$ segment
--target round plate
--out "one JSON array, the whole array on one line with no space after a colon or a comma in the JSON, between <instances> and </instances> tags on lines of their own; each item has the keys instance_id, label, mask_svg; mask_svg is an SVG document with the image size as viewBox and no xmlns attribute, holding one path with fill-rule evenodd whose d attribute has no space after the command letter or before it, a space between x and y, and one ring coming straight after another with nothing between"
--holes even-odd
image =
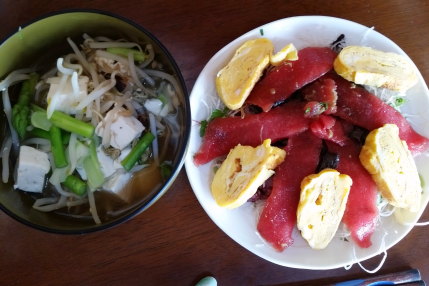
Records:
<instances>
[{"instance_id":1,"label":"round plate","mask_svg":"<svg viewBox=\"0 0 429 286\"><path fill-rule=\"evenodd\" d=\"M335 237L325 250L312 250L302 238L296 228L293 236L295 241L293 245L282 252L276 251L260 237L256 229L259 207L252 203L248 203L236 209L231 210L219 207L215 202L210 191L210 185L213 175L213 162L197 167L193 162L193 157L201 145L201 138L199 134L199 122L208 118L213 106L219 102L215 86L215 78L217 73L231 58L238 47L248 40L260 37L266 37L274 43L276 52L288 43L292 43L299 49L311 46L327 46L338 38L341 34L345 34L345 45L358 45L369 46L380 50L394 52L405 55L404 51L388 38L370 28L347 20L321 16L304 16L283 19L259 27L241 36L220 50L208 63L199 76L191 93L191 109L193 122L188 153L185 160L185 164L190 183L198 200L211 219L229 236L238 243L255 254L267 260L280 265L297 268L310 269L332 269L352 264L375 256L399 242L413 228L413 223L406 225L399 225L392 216L381 218L376 231L372 237L372 246L365 249L359 248L354 242ZM411 123L415 130L429 138L429 91L420 73L418 73L419 83L407 92L407 100L401 111L412 119ZM424 181L429 182L429 156L420 155L416 160L418 170ZM412 223L417 221L426 206L428 199L428 186L425 185L421 210L411 218Z\"/></svg>"}]
</instances>

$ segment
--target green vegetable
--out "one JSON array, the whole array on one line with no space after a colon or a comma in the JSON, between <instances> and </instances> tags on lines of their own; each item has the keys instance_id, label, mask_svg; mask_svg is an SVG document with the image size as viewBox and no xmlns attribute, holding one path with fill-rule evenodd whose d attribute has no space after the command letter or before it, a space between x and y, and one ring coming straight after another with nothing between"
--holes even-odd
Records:
<instances>
[{"instance_id":1,"label":"green vegetable","mask_svg":"<svg viewBox=\"0 0 429 286\"><path fill-rule=\"evenodd\" d=\"M167 163L168 162L163 162L160 166L160 170L162 178L164 179L168 179L170 176L172 172L172 169L171 164Z\"/></svg>"},{"instance_id":2,"label":"green vegetable","mask_svg":"<svg viewBox=\"0 0 429 286\"><path fill-rule=\"evenodd\" d=\"M42 138L50 140L50 134L49 132L39 128L34 128L29 131L29 135L32 137ZM69 142L71 134L68 132L62 131L62 143L66 146Z\"/></svg>"},{"instance_id":3,"label":"green vegetable","mask_svg":"<svg viewBox=\"0 0 429 286\"><path fill-rule=\"evenodd\" d=\"M102 185L104 181L104 175L101 169L100 163L99 163L96 151L96 145L94 140L91 140L91 142L89 148L89 155L85 158L83 162L83 166L88 178L88 184L90 188L94 190L95 189Z\"/></svg>"},{"instance_id":4,"label":"green vegetable","mask_svg":"<svg viewBox=\"0 0 429 286\"><path fill-rule=\"evenodd\" d=\"M208 123L208 121L207 120L203 120L202 122L201 120L200 127L200 137L202 137L206 134L205 133Z\"/></svg>"},{"instance_id":5,"label":"green vegetable","mask_svg":"<svg viewBox=\"0 0 429 286\"><path fill-rule=\"evenodd\" d=\"M49 121L47 117L46 112L42 111L36 111L31 114L31 123L34 127L42 129L46 131L49 131L52 125L51 121Z\"/></svg>"},{"instance_id":6,"label":"green vegetable","mask_svg":"<svg viewBox=\"0 0 429 286\"><path fill-rule=\"evenodd\" d=\"M402 97L397 97L395 100L395 104L394 102L395 107L398 107L404 104L405 103L405 99Z\"/></svg>"},{"instance_id":7,"label":"green vegetable","mask_svg":"<svg viewBox=\"0 0 429 286\"><path fill-rule=\"evenodd\" d=\"M65 149L63 145L62 138L61 129L55 126L52 126L49 132L50 135L51 149L53 155L54 161L56 168L62 168L67 166L68 164L65 152Z\"/></svg>"},{"instance_id":8,"label":"green vegetable","mask_svg":"<svg viewBox=\"0 0 429 286\"><path fill-rule=\"evenodd\" d=\"M225 117L229 111L228 108L224 108L223 110L217 109L214 110L211 114L208 120L205 120L201 121L200 126L200 136L203 137L205 133L208 123L212 120L216 118Z\"/></svg>"},{"instance_id":9,"label":"green vegetable","mask_svg":"<svg viewBox=\"0 0 429 286\"><path fill-rule=\"evenodd\" d=\"M78 195L81 196L86 193L87 188L87 184L79 178L78 177L73 175L69 175L63 183L65 187L67 187L69 190Z\"/></svg>"},{"instance_id":10,"label":"green vegetable","mask_svg":"<svg viewBox=\"0 0 429 286\"><path fill-rule=\"evenodd\" d=\"M107 48L106 51L113 54L125 57L128 57L128 53L132 53L135 61L138 62L143 62L146 58L146 54L138 50L133 49L129 48Z\"/></svg>"},{"instance_id":11,"label":"green vegetable","mask_svg":"<svg viewBox=\"0 0 429 286\"><path fill-rule=\"evenodd\" d=\"M27 127L29 124L30 107L29 106L35 92L35 87L38 81L39 76L35 73L31 73L29 79L23 82L19 95L17 103L13 106L12 111L12 124L21 139L25 137Z\"/></svg>"},{"instance_id":12,"label":"green vegetable","mask_svg":"<svg viewBox=\"0 0 429 286\"><path fill-rule=\"evenodd\" d=\"M54 111L50 119L51 122L56 126L64 130L89 138L91 138L94 133L95 129L93 125L84 122L59 111Z\"/></svg>"},{"instance_id":13,"label":"green vegetable","mask_svg":"<svg viewBox=\"0 0 429 286\"><path fill-rule=\"evenodd\" d=\"M128 155L121 161L121 163L125 170L130 171L132 168L155 138L153 134L149 132L142 137L132 149Z\"/></svg>"},{"instance_id":14,"label":"green vegetable","mask_svg":"<svg viewBox=\"0 0 429 286\"><path fill-rule=\"evenodd\" d=\"M33 137L42 138L50 140L50 133L47 131L43 130L39 128L34 128L29 131L30 136Z\"/></svg>"}]
</instances>

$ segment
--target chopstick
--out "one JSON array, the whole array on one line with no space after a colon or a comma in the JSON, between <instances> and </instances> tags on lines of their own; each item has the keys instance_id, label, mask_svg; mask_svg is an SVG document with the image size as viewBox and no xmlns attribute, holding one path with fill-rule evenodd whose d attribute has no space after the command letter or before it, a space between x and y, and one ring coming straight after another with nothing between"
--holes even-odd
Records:
<instances>
[{"instance_id":1,"label":"chopstick","mask_svg":"<svg viewBox=\"0 0 429 286\"><path fill-rule=\"evenodd\" d=\"M363 279L359 279L342 282L331 284L333 286L366 286L387 285L400 285L404 286L408 285L412 286L421 285L426 285L424 281L421 280L421 276L419 270L415 269L411 269L406 271L396 272L388 274L375 276Z\"/></svg>"}]
</instances>

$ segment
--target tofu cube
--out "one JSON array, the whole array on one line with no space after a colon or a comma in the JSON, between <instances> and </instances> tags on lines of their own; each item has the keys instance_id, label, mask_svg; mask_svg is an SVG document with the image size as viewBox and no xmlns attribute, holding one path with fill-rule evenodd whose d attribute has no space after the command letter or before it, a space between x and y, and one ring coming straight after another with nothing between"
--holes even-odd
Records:
<instances>
[{"instance_id":1,"label":"tofu cube","mask_svg":"<svg viewBox=\"0 0 429 286\"><path fill-rule=\"evenodd\" d=\"M131 194L125 189L124 188L125 186L131 178L131 173L127 172L124 172L124 170L119 170L111 176L103 185L103 189L110 192L114 193L124 201L128 202L130 200L130 196Z\"/></svg>"},{"instance_id":2,"label":"tofu cube","mask_svg":"<svg viewBox=\"0 0 429 286\"><path fill-rule=\"evenodd\" d=\"M118 115L115 119L110 126L110 145L115 148L122 150L126 147L135 139L139 137L145 128L141 122L135 118L131 116L126 116ZM101 137L103 137L104 131L104 123L103 121L99 123L96 129L96 134ZM108 116L106 114L106 119Z\"/></svg>"},{"instance_id":3,"label":"tofu cube","mask_svg":"<svg viewBox=\"0 0 429 286\"><path fill-rule=\"evenodd\" d=\"M50 168L50 163L48 157L46 153L29 146L21 146L20 149L17 165L15 183L14 188L29 192L41 193L43 190L45 179L45 175L49 172Z\"/></svg>"}]
</instances>

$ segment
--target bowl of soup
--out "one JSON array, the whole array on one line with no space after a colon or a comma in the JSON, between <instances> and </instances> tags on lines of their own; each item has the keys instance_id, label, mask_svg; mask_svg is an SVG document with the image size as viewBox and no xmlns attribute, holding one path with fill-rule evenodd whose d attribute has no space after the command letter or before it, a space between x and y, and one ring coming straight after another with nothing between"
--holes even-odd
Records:
<instances>
[{"instance_id":1,"label":"bowl of soup","mask_svg":"<svg viewBox=\"0 0 429 286\"><path fill-rule=\"evenodd\" d=\"M2 93L0 126L1 156L0 208L13 218L29 226L45 231L64 234L85 233L109 228L127 220L144 211L161 197L170 187L182 167L187 147L191 123L189 100L183 77L173 57L158 39L143 27L119 16L99 11L75 10L56 13L38 19L21 27L0 44L0 89Z\"/></svg>"}]
</instances>

